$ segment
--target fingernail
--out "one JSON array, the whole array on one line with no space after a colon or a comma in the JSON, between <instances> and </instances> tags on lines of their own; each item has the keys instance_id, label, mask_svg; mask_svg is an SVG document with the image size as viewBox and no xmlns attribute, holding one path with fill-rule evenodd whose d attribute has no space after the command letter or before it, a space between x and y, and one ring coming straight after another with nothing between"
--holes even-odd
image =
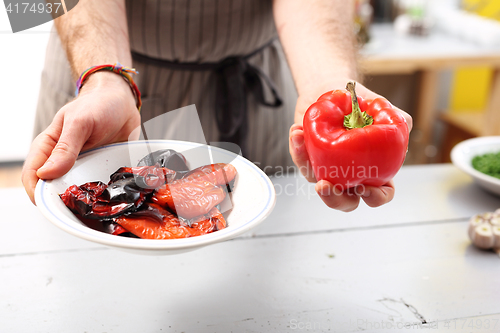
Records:
<instances>
[{"instance_id":1,"label":"fingernail","mask_svg":"<svg viewBox=\"0 0 500 333\"><path fill-rule=\"evenodd\" d=\"M40 168L39 167L38 172L43 172L48 169L52 168L54 164L51 160L47 160L44 165Z\"/></svg>"},{"instance_id":2,"label":"fingernail","mask_svg":"<svg viewBox=\"0 0 500 333\"><path fill-rule=\"evenodd\" d=\"M370 196L371 194L371 190L367 189L365 189L362 195L362 197L366 198Z\"/></svg>"},{"instance_id":3,"label":"fingernail","mask_svg":"<svg viewBox=\"0 0 500 333\"><path fill-rule=\"evenodd\" d=\"M299 148L303 145L304 141L304 140L303 136L299 135L295 135L291 137L292 141L292 142L295 148Z\"/></svg>"}]
</instances>

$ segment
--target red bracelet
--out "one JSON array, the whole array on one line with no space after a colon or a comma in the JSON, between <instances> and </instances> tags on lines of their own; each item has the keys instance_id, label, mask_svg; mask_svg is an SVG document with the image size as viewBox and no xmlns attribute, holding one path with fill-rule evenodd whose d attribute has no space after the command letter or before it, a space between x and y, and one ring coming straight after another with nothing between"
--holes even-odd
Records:
<instances>
[{"instance_id":1,"label":"red bracelet","mask_svg":"<svg viewBox=\"0 0 500 333\"><path fill-rule=\"evenodd\" d=\"M76 84L75 96L78 96L80 90L87 77L94 73L101 70L108 70L120 75L126 79L130 86L133 92L137 102L137 107L140 112L142 104L141 98L141 94L130 73L138 74L138 71L132 68L124 67L119 63L115 63L114 65L106 65L94 66L89 68L82 73Z\"/></svg>"}]
</instances>

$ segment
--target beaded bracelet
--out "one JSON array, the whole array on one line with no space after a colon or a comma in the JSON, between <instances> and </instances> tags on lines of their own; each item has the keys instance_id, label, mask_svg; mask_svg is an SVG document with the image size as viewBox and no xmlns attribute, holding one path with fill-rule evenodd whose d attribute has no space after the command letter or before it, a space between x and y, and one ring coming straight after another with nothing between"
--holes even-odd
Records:
<instances>
[{"instance_id":1,"label":"beaded bracelet","mask_svg":"<svg viewBox=\"0 0 500 333\"><path fill-rule=\"evenodd\" d=\"M75 96L78 96L80 90L87 77L94 73L101 70L108 70L120 75L128 82L132 90L137 101L137 107L140 112L142 104L141 98L141 94L130 73L138 74L138 71L132 68L124 67L119 63L115 63L114 65L106 65L94 66L89 68L82 73L76 84Z\"/></svg>"}]
</instances>

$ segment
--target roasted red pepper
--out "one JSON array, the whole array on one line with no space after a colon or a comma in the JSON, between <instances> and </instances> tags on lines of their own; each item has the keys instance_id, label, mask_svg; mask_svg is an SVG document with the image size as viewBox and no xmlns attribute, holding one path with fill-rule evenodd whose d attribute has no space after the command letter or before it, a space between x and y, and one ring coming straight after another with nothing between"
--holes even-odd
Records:
<instances>
[{"instance_id":1,"label":"roasted red pepper","mask_svg":"<svg viewBox=\"0 0 500 333\"><path fill-rule=\"evenodd\" d=\"M184 175L182 179L185 181L196 179L208 181L217 185L224 185L228 184L233 181L235 177L237 172L233 165L229 164L219 163L211 164L200 167L193 170Z\"/></svg>"},{"instance_id":2,"label":"roasted red pepper","mask_svg":"<svg viewBox=\"0 0 500 333\"><path fill-rule=\"evenodd\" d=\"M183 155L168 149L150 153L142 159L137 167L122 167L110 176L108 184L99 181L86 183L79 186L71 186L60 196L63 201L80 219L84 224L95 230L117 235L154 239L182 238L202 235L226 228L227 224L217 205L223 201L234 182L237 172L233 165L221 163L206 165L193 170L188 169Z\"/></svg>"},{"instance_id":3,"label":"roasted red pepper","mask_svg":"<svg viewBox=\"0 0 500 333\"><path fill-rule=\"evenodd\" d=\"M163 186L156 190L151 199L154 202L166 208L167 207L181 217L188 219L201 215L206 214L215 206L219 204L224 200L226 193L223 188L216 186L212 183L205 181L193 180L193 181L181 183L174 182Z\"/></svg>"},{"instance_id":4,"label":"roasted red pepper","mask_svg":"<svg viewBox=\"0 0 500 333\"><path fill-rule=\"evenodd\" d=\"M192 237L210 233L222 229L226 228L226 223L224 218L217 208L212 208L208 214L199 217L189 226L176 216L159 205L152 203L146 203L142 209L134 213L116 218L113 220L125 229L140 238L149 239L167 239Z\"/></svg>"},{"instance_id":5,"label":"roasted red pepper","mask_svg":"<svg viewBox=\"0 0 500 333\"><path fill-rule=\"evenodd\" d=\"M101 182L91 182L78 186L74 185L70 187L60 196L66 206L76 213L86 218L97 219L109 218L133 211L137 210L153 192L157 188L174 178L176 172L169 169L160 167L156 166L126 167L120 168L110 176L110 180L107 185Z\"/></svg>"},{"instance_id":6,"label":"roasted red pepper","mask_svg":"<svg viewBox=\"0 0 500 333\"><path fill-rule=\"evenodd\" d=\"M355 82L349 82L347 86L348 91L340 90L331 91L324 94L313 104L307 110L304 117L303 124L305 145L317 180L327 180L342 190L361 185L381 186L391 180L403 164L407 152L409 133L407 124L403 116L385 99L364 100L356 95L354 90Z\"/></svg>"},{"instance_id":7,"label":"roasted red pepper","mask_svg":"<svg viewBox=\"0 0 500 333\"><path fill-rule=\"evenodd\" d=\"M176 176L176 171L171 170L167 168L161 167L157 164L152 166L124 167L119 168L117 171L110 176L110 180L108 184L115 182L121 179L134 178L139 182L143 181L142 186L150 188L156 188L166 183L174 180Z\"/></svg>"},{"instance_id":8,"label":"roasted red pepper","mask_svg":"<svg viewBox=\"0 0 500 333\"><path fill-rule=\"evenodd\" d=\"M215 206L219 204L224 200L226 193L224 186L229 186L236 176L236 169L231 164L211 164L193 170L182 179L176 180L161 187L155 191L152 198L152 202L156 203L169 208L178 215L184 218L189 219L201 215L206 214Z\"/></svg>"}]
</instances>

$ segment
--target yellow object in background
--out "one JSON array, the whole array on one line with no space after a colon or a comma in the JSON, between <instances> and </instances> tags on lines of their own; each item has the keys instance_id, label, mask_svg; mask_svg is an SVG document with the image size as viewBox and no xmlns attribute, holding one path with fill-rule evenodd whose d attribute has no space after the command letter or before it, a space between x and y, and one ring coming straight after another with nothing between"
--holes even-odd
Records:
<instances>
[{"instance_id":1,"label":"yellow object in background","mask_svg":"<svg viewBox=\"0 0 500 333\"><path fill-rule=\"evenodd\" d=\"M498 20L500 19L500 1L496 0L463 0L462 3L464 9L473 13L486 17Z\"/></svg>"},{"instance_id":2,"label":"yellow object in background","mask_svg":"<svg viewBox=\"0 0 500 333\"><path fill-rule=\"evenodd\" d=\"M450 97L450 108L452 112L469 111L482 111L486 106L488 101L491 85L492 71L490 68L483 67L479 68L474 68L460 69L455 71ZM462 3L464 9L482 16L500 20L500 0L463 0Z\"/></svg>"},{"instance_id":3,"label":"yellow object in background","mask_svg":"<svg viewBox=\"0 0 500 333\"><path fill-rule=\"evenodd\" d=\"M476 111L480 112L486 108L488 102L491 80L493 72L489 67L483 67L479 68L475 67L474 68L460 69L455 71L451 89L451 93L450 108L452 112L458 112L465 111L467 112Z\"/></svg>"}]
</instances>

